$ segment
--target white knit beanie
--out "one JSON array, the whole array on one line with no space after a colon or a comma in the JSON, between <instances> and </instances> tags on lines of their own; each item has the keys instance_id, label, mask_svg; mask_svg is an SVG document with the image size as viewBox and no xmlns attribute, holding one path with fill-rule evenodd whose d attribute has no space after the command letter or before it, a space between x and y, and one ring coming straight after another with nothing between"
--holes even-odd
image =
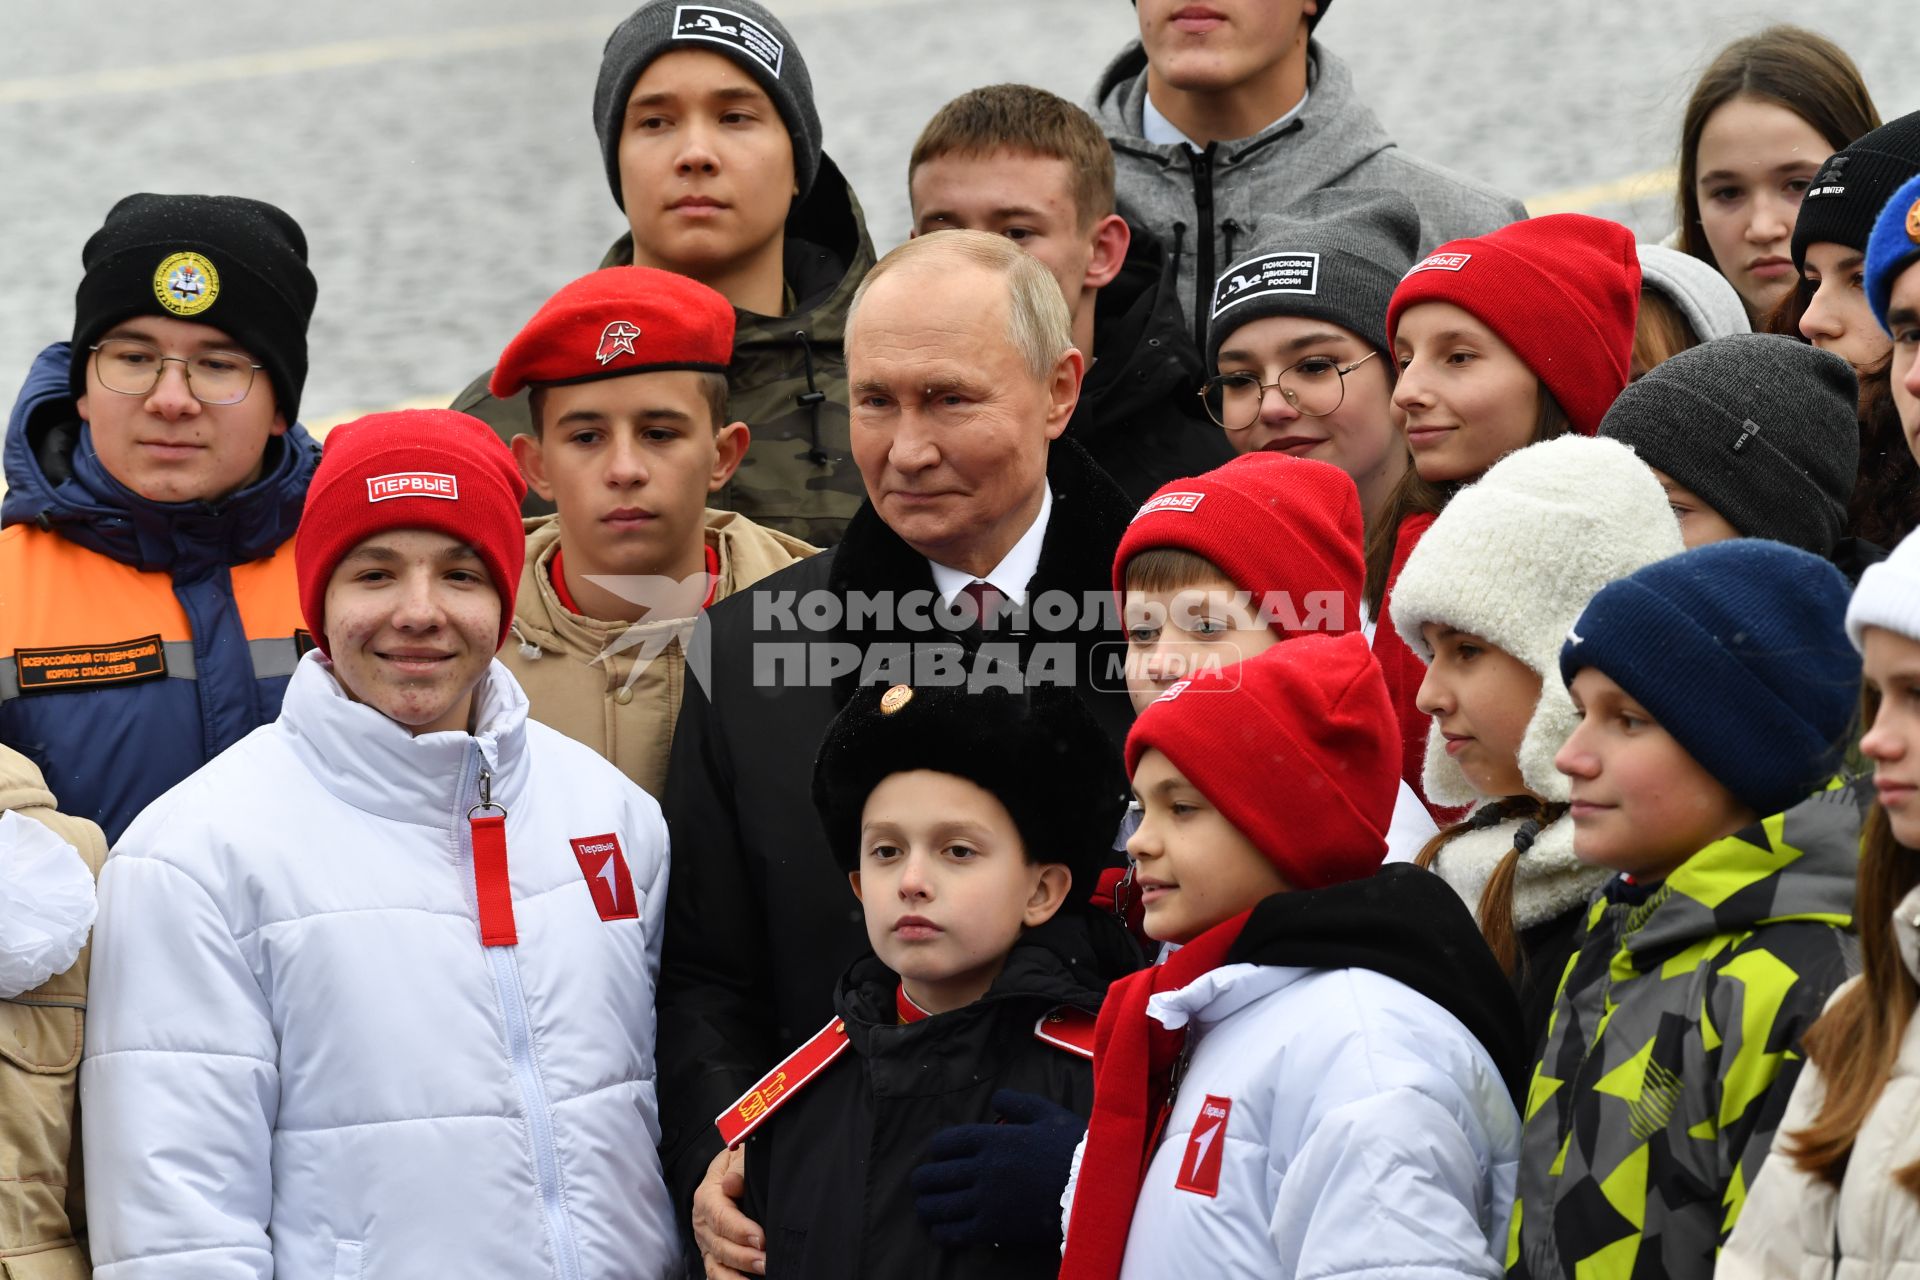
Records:
<instances>
[{"instance_id":1,"label":"white knit beanie","mask_svg":"<svg viewBox=\"0 0 1920 1280\"><path fill-rule=\"evenodd\" d=\"M1579 719L1558 671L1562 641L1591 597L1605 584L1684 549L1679 529L1662 486L1630 449L1610 439L1564 436L1510 453L1457 495L1421 538L1392 589L1391 620L1409 646L1429 664L1434 656L1419 630L1424 623L1444 624L1485 638L1542 676L1542 691L1519 750L1519 769L1528 788L1549 802L1568 800L1569 781L1553 767L1553 759ZM1430 727L1423 777L1428 798L1454 806L1483 800L1445 748L1436 724Z\"/></svg>"},{"instance_id":2,"label":"white knit beanie","mask_svg":"<svg viewBox=\"0 0 1920 1280\"><path fill-rule=\"evenodd\" d=\"M1848 635L1856 649L1863 649L1863 632L1869 626L1880 627L1920 642L1920 529L1903 538L1886 560L1868 567L1861 577L1850 602L1845 621Z\"/></svg>"}]
</instances>

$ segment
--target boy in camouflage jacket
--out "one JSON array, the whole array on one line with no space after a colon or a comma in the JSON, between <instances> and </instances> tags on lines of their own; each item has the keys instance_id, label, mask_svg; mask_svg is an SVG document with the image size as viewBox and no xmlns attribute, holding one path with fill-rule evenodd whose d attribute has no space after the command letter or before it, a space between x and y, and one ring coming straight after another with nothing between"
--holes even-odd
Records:
<instances>
[{"instance_id":1,"label":"boy in camouflage jacket","mask_svg":"<svg viewBox=\"0 0 1920 1280\"><path fill-rule=\"evenodd\" d=\"M1682 553L1608 585L1589 604L1563 646L1560 668L1583 718L1555 762L1571 779L1576 855L1619 872L1590 906L1560 990L1526 1105L1519 1187L1507 1258L1509 1277L1707 1280L1778 1126L1800 1065L1799 1038L1852 967L1851 912L1865 789L1833 783L1858 691L1843 624L1848 586L1834 568L1805 552L1758 540L1738 540Z\"/></svg>"}]
</instances>

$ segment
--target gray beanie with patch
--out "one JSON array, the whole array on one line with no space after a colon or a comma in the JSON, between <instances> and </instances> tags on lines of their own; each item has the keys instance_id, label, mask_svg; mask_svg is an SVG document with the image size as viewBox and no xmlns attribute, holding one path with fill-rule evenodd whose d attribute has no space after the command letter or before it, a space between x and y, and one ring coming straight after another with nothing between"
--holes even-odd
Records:
<instances>
[{"instance_id":1,"label":"gray beanie with patch","mask_svg":"<svg viewBox=\"0 0 1920 1280\"><path fill-rule=\"evenodd\" d=\"M1223 341L1246 323L1272 316L1316 317L1352 331L1381 353L1389 353L1385 317L1396 286L1414 262L1419 243L1420 218L1408 197L1386 189L1328 188L1310 194L1287 206L1262 233L1258 248L1227 269L1217 280L1210 303L1206 368L1216 370Z\"/></svg>"},{"instance_id":2,"label":"gray beanie with patch","mask_svg":"<svg viewBox=\"0 0 1920 1280\"><path fill-rule=\"evenodd\" d=\"M820 167L822 132L808 69L787 29L771 12L753 0L728 0L725 5L679 3L675 0L649 0L619 25L607 39L594 95L593 115L615 201L625 210L618 155L628 97L642 72L656 58L669 51L696 50L720 54L743 68L770 97L791 135L796 183L801 200L809 193Z\"/></svg>"},{"instance_id":3,"label":"gray beanie with patch","mask_svg":"<svg viewBox=\"0 0 1920 1280\"><path fill-rule=\"evenodd\" d=\"M1827 558L1843 537L1859 460L1858 383L1850 363L1838 356L1782 335L1744 334L1714 339L1671 357L1622 391L1600 424L1599 435L1629 444L1642 461L1700 497L1743 536L1776 540Z\"/></svg>"}]
</instances>

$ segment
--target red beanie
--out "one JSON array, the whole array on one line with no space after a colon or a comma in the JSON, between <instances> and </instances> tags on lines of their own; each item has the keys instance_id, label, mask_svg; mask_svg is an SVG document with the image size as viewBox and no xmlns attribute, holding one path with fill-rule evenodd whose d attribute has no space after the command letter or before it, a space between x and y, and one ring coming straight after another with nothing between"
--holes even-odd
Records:
<instances>
[{"instance_id":1,"label":"red beanie","mask_svg":"<svg viewBox=\"0 0 1920 1280\"><path fill-rule=\"evenodd\" d=\"M1387 313L1387 338L1393 344L1400 316L1412 305L1432 301L1452 303L1471 313L1507 343L1553 395L1580 434L1593 436L1604 414L1628 381L1642 275L1634 235L1619 223L1580 214L1554 214L1511 224L1485 236L1448 242L1414 266L1396 288Z\"/></svg>"},{"instance_id":2,"label":"red beanie","mask_svg":"<svg viewBox=\"0 0 1920 1280\"><path fill-rule=\"evenodd\" d=\"M549 299L508 344L489 380L489 391L496 397L514 396L527 384L566 384L668 369L725 373L732 357L736 313L722 294L685 276L655 268L623 266L601 269L567 284Z\"/></svg>"},{"instance_id":3,"label":"red beanie","mask_svg":"<svg viewBox=\"0 0 1920 1280\"><path fill-rule=\"evenodd\" d=\"M499 643L504 643L512 618L526 547L519 507L527 488L511 452L486 424L466 414L447 410L411 410L368 415L331 430L310 486L294 546L302 614L318 648L327 652L323 601L334 569L356 545L375 534L397 528L442 532L472 547L488 570L502 603Z\"/></svg>"},{"instance_id":4,"label":"red beanie","mask_svg":"<svg viewBox=\"0 0 1920 1280\"><path fill-rule=\"evenodd\" d=\"M1158 749L1298 889L1316 888L1370 876L1381 866L1399 785L1400 747L1396 720L1381 670L1362 634L1339 636L1308 636L1276 646L1249 660L1177 682L1138 715L1127 740L1125 755L1130 776L1148 748Z\"/></svg>"},{"instance_id":5,"label":"red beanie","mask_svg":"<svg viewBox=\"0 0 1920 1280\"><path fill-rule=\"evenodd\" d=\"M1323 632L1334 634L1359 630L1364 577L1363 517L1356 488L1348 474L1329 463L1258 451L1244 455L1200 476L1162 486L1138 511L1122 536L1114 562L1114 589L1124 608L1126 566L1135 556L1154 548L1179 548L1209 560L1239 590L1249 593L1256 610L1266 605L1279 620L1274 627L1285 637ZM1330 625L1312 609L1309 594L1337 592L1336 623ZM1289 616L1307 624L1297 629L1284 625Z\"/></svg>"}]
</instances>

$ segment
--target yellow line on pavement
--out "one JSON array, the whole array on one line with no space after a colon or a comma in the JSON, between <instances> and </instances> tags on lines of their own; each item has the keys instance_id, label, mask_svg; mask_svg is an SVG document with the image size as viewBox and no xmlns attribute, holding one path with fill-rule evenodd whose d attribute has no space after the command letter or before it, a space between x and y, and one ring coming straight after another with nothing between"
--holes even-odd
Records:
<instances>
[{"instance_id":1,"label":"yellow line on pavement","mask_svg":"<svg viewBox=\"0 0 1920 1280\"><path fill-rule=\"evenodd\" d=\"M1677 183L1677 171L1671 166L1631 174L1605 182L1547 193L1526 199L1525 204L1531 216L1568 212L1582 212L1601 206L1631 202L1658 196L1671 200Z\"/></svg>"}]
</instances>

